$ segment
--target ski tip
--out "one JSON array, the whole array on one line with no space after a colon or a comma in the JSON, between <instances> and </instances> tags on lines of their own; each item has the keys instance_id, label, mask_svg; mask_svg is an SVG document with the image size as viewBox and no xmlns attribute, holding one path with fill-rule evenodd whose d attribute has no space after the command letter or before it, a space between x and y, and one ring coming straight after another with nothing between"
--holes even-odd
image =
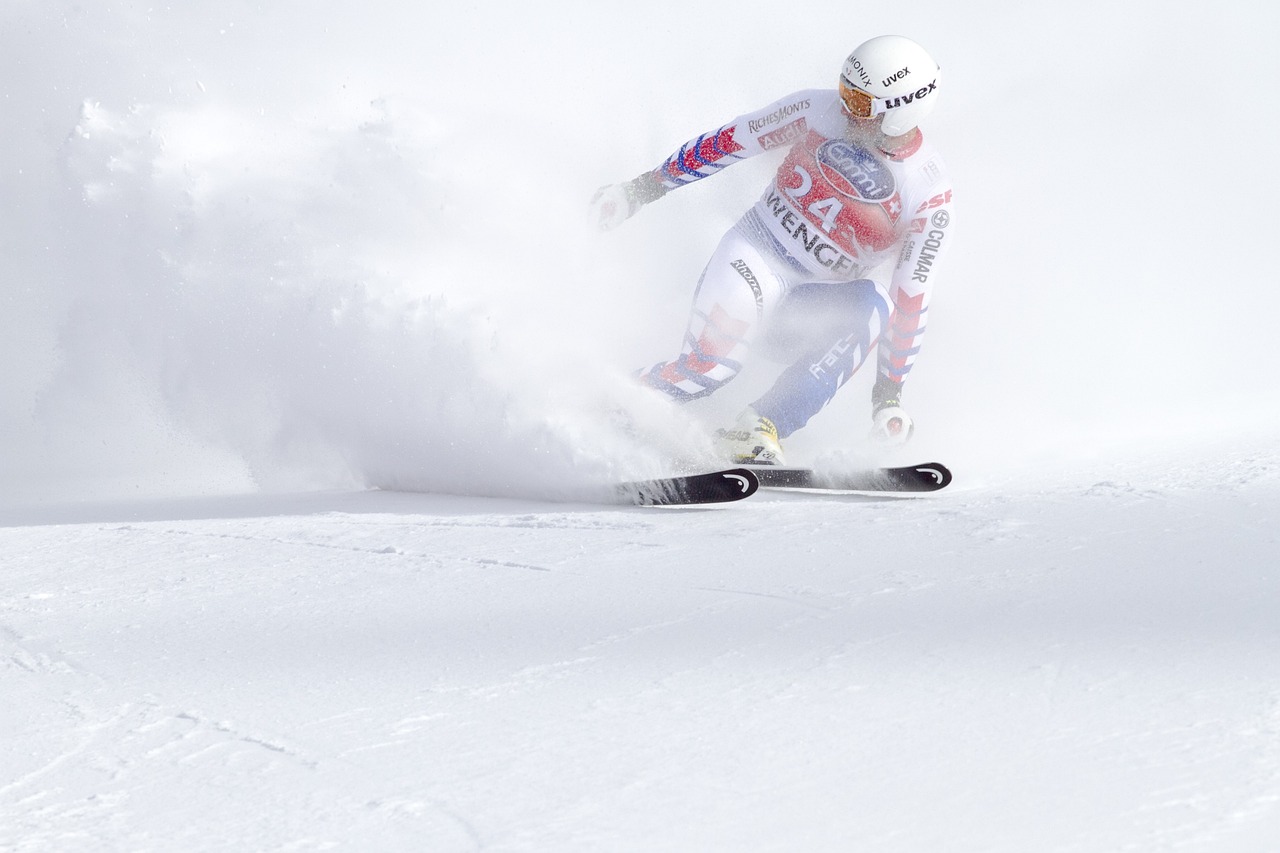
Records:
<instances>
[{"instance_id":1,"label":"ski tip","mask_svg":"<svg viewBox=\"0 0 1280 853\"><path fill-rule=\"evenodd\" d=\"M931 481L934 489L943 489L953 481L953 475L949 468L943 464L934 462L910 466L920 477L923 484Z\"/></svg>"},{"instance_id":2,"label":"ski tip","mask_svg":"<svg viewBox=\"0 0 1280 853\"><path fill-rule=\"evenodd\" d=\"M616 495L625 502L646 506L677 506L731 502L748 498L760 488L760 481L754 472L745 468L734 468L706 473L674 476L642 481L626 482L615 487Z\"/></svg>"},{"instance_id":3,"label":"ski tip","mask_svg":"<svg viewBox=\"0 0 1280 853\"><path fill-rule=\"evenodd\" d=\"M747 468L734 468L715 473L730 486L731 499L741 499L749 497L759 489L760 481L755 472Z\"/></svg>"}]
</instances>

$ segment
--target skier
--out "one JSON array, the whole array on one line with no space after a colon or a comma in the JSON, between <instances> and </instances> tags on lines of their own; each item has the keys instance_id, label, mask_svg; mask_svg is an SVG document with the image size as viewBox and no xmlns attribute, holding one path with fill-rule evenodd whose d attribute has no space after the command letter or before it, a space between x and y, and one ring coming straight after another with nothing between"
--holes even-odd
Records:
<instances>
[{"instance_id":1,"label":"skier","mask_svg":"<svg viewBox=\"0 0 1280 853\"><path fill-rule=\"evenodd\" d=\"M716 433L734 463L783 464L781 441L807 424L879 344L878 373L872 392L872 436L893 446L907 442L915 427L901 403L903 384L919 350L932 290L954 229L952 189L944 164L917 126L935 105L941 80L939 67L922 47L905 37L877 36L857 47L845 61L836 89L802 90L685 143L660 166L627 182L601 188L592 199L592 216L602 229L611 229L669 191L710 176L736 162L778 148L788 152L764 196L723 237L700 278L680 356L641 372L641 381L681 402L712 394L736 376L754 347L775 349L790 363L770 389L743 412L734 428Z\"/></svg>"}]
</instances>

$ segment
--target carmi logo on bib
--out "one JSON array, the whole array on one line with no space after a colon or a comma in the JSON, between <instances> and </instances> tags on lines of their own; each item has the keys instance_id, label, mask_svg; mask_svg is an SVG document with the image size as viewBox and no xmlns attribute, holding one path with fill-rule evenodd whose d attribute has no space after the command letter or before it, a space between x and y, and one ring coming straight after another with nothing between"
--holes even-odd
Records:
<instances>
[{"instance_id":1,"label":"carmi logo on bib","mask_svg":"<svg viewBox=\"0 0 1280 853\"><path fill-rule=\"evenodd\" d=\"M817 163L827 181L836 189L847 196L875 202L885 201L893 195L896 187L893 175L885 165L872 154L864 149L844 141L836 139L823 143L816 152Z\"/></svg>"}]
</instances>

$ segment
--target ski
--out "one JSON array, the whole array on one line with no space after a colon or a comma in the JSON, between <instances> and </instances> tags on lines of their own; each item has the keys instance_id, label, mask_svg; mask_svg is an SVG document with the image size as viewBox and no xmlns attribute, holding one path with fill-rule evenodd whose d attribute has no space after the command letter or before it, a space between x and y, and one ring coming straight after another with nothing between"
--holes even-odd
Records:
<instances>
[{"instance_id":1,"label":"ski","mask_svg":"<svg viewBox=\"0 0 1280 853\"><path fill-rule=\"evenodd\" d=\"M912 466L874 468L858 471L834 472L821 472L814 469L758 466L751 469L756 475L762 488L781 488L832 491L860 491L898 493L909 492L933 492L946 487L952 480L952 474L947 467L939 463L926 463Z\"/></svg>"},{"instance_id":2,"label":"ski","mask_svg":"<svg viewBox=\"0 0 1280 853\"><path fill-rule=\"evenodd\" d=\"M674 476L655 479L621 483L615 486L615 493L621 502L645 506L666 506L689 505L729 502L746 498L755 493L759 487L760 483L755 472L744 468L736 468L716 472Z\"/></svg>"}]
</instances>

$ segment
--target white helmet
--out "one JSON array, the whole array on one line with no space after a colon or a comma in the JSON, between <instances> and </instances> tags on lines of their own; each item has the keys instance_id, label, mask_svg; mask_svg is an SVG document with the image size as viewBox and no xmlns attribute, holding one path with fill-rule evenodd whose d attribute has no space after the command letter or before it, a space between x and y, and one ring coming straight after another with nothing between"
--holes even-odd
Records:
<instances>
[{"instance_id":1,"label":"white helmet","mask_svg":"<svg viewBox=\"0 0 1280 853\"><path fill-rule=\"evenodd\" d=\"M883 114L881 129L887 136L900 136L914 129L933 108L941 75L939 66L920 45L902 36L887 35L871 39L855 48L844 63L839 88L847 110L856 117L865 118Z\"/></svg>"}]
</instances>

